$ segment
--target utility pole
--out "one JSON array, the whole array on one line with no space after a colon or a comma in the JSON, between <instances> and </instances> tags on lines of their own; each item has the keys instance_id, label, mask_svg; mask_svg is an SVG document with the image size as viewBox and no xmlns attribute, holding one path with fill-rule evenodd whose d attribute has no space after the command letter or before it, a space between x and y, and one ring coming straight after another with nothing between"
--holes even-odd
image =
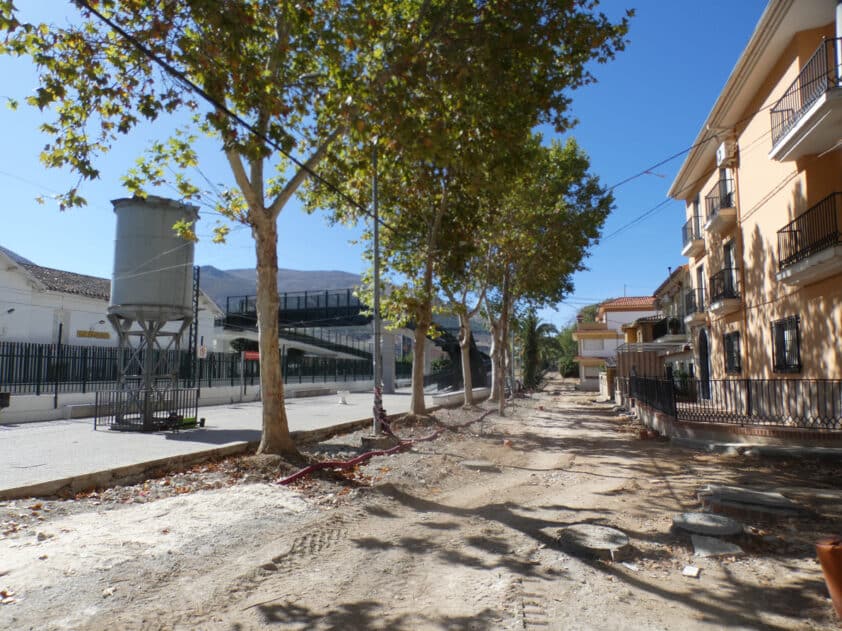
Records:
<instances>
[{"instance_id":1,"label":"utility pole","mask_svg":"<svg viewBox=\"0 0 842 631\"><path fill-rule=\"evenodd\" d=\"M378 181L377 150L377 136L373 139L372 156L372 166L373 170L372 181L373 238L373 303L373 322L374 346L372 354L373 358L374 390L373 423L372 432L376 435L382 433L382 426L381 421L385 419L385 412L382 405L382 381L381 340L380 293L380 267L379 234Z\"/></svg>"}]
</instances>

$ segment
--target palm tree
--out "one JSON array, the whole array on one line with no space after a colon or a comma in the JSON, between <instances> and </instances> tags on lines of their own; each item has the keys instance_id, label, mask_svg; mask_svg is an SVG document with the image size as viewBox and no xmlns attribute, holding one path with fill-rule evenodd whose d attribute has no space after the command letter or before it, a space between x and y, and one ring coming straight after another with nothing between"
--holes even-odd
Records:
<instances>
[{"instance_id":1,"label":"palm tree","mask_svg":"<svg viewBox=\"0 0 842 631\"><path fill-rule=\"evenodd\" d=\"M557 357L558 349L557 335L558 331L554 325L540 322L535 309L529 309L525 315L517 323L517 334L522 350L523 372L523 382L525 387L534 388L539 384L542 371L550 366Z\"/></svg>"}]
</instances>

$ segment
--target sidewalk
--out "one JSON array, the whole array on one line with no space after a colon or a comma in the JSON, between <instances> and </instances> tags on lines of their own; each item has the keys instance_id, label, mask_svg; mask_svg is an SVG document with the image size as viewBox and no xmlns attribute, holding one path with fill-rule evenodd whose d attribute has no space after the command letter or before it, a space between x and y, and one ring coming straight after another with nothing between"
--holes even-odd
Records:
<instances>
[{"instance_id":1,"label":"sidewalk","mask_svg":"<svg viewBox=\"0 0 842 631\"><path fill-rule=\"evenodd\" d=\"M140 433L110 431L106 429L93 430L93 419L83 419L12 425L0 425L0 498L25 495L25 488L32 487L33 493L46 493L71 483L76 478L104 473L105 480L116 470L124 476L162 459L186 457L204 452L231 453L240 450L246 443L259 441L262 423L260 402L201 407L198 415L206 419L205 428L177 432ZM371 393L352 393L347 398L347 405L340 404L337 395L287 399L286 406L290 431L308 431L371 418L373 398ZM410 400L409 392L383 396L383 404L388 414L408 412ZM427 396L427 405L431 407L431 398Z\"/></svg>"}]
</instances>

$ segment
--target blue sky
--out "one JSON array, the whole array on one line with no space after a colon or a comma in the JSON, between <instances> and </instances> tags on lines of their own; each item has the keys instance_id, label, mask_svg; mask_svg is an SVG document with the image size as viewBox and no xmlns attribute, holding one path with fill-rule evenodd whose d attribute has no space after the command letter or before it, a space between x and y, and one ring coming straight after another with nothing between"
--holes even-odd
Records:
<instances>
[{"instance_id":1,"label":"blue sky","mask_svg":"<svg viewBox=\"0 0 842 631\"><path fill-rule=\"evenodd\" d=\"M607 186L614 184L691 145L766 5L766 0L631 0L603 0L600 8L614 18L631 6L637 13L631 24L629 47L612 63L594 67L599 83L574 92L573 111L581 123L570 132L591 156L592 169ZM64 190L76 179L70 174L43 168L37 158L47 139L37 131L41 115L24 105L16 113L0 106L0 127L5 151L0 152L0 185L4 194L0 214L0 244L44 266L105 277L111 274L114 226L110 200L126 196L118 181L151 138L164 136L170 129L164 125L152 126L118 144L101 165L102 180L82 185L81 194L88 199L89 207L60 212L54 204L38 205L34 197ZM681 163L681 157L615 190L617 209L605 223L603 241L593 249L587 261L588 270L575 275L575 292L554 310L544 310L541 317L560 326L569 321L581 305L621 295L649 295L666 277L668 268L687 262L680 255L680 228L684 221L683 203L671 202L637 225L612 238L611 233L664 200L670 184ZM293 269L363 271L362 246L349 244L359 231L339 226L328 226L324 214L306 215L295 202L283 211L279 224L279 266ZM196 248L196 263L224 269L254 267L254 251L249 231L234 230L225 245L213 245L207 237ZM22 99L36 87L32 67L18 60L0 58L0 96ZM214 181L230 181L225 160L214 143L201 145L202 170ZM17 0L25 18L35 19L52 4L37 0ZM209 237L214 221L210 216L199 225L199 236Z\"/></svg>"}]
</instances>

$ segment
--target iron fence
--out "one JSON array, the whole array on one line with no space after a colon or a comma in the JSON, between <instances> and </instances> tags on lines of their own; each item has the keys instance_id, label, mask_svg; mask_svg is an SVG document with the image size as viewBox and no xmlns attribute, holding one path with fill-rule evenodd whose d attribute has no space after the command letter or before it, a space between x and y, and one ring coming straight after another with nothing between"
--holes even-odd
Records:
<instances>
[{"instance_id":1,"label":"iron fence","mask_svg":"<svg viewBox=\"0 0 842 631\"><path fill-rule=\"evenodd\" d=\"M84 393L118 389L121 349L113 347L89 347L13 342L0 342L0 392L33 395L52 395L68 393ZM174 377L163 376L158 380L161 386L180 388L258 385L260 380L259 360L243 361L239 353L208 353L207 357L197 360L194 374L193 359L189 351L169 351L168 365L174 368ZM282 366L285 383L307 383L368 380L372 378L371 360L328 357L292 357L285 354ZM402 377L411 374L411 364L397 361L395 374ZM125 381L130 390L140 381L140 375L127 375ZM139 364L143 366L143 351Z\"/></svg>"},{"instance_id":2,"label":"iron fence","mask_svg":"<svg viewBox=\"0 0 842 631\"><path fill-rule=\"evenodd\" d=\"M837 52L842 44L842 38L830 38L824 40L808 61L804 65L797 77L781 98L770 110L771 120L771 136L773 146L797 124L812 105L827 91L840 85L839 69Z\"/></svg>"},{"instance_id":3,"label":"iron fence","mask_svg":"<svg viewBox=\"0 0 842 631\"><path fill-rule=\"evenodd\" d=\"M781 270L802 260L822 250L842 242L842 234L839 229L838 216L838 210L842 208L842 193L833 193L789 223L777 232L779 269Z\"/></svg>"},{"instance_id":4,"label":"iron fence","mask_svg":"<svg viewBox=\"0 0 842 631\"><path fill-rule=\"evenodd\" d=\"M630 395L650 406L685 421L746 426L771 426L818 430L842 430L842 380L769 379L683 380L680 385L672 381L637 377L630 377Z\"/></svg>"},{"instance_id":5,"label":"iron fence","mask_svg":"<svg viewBox=\"0 0 842 631\"><path fill-rule=\"evenodd\" d=\"M94 428L107 427L114 430L131 431L147 431L174 430L195 426L197 420L198 390L194 388L177 388L173 389L151 390L130 389L98 391L95 396L95 407Z\"/></svg>"},{"instance_id":6,"label":"iron fence","mask_svg":"<svg viewBox=\"0 0 842 631\"><path fill-rule=\"evenodd\" d=\"M668 380L655 379L632 376L629 379L629 396L641 401L654 408L675 417L676 405L674 388L672 382Z\"/></svg>"}]
</instances>

